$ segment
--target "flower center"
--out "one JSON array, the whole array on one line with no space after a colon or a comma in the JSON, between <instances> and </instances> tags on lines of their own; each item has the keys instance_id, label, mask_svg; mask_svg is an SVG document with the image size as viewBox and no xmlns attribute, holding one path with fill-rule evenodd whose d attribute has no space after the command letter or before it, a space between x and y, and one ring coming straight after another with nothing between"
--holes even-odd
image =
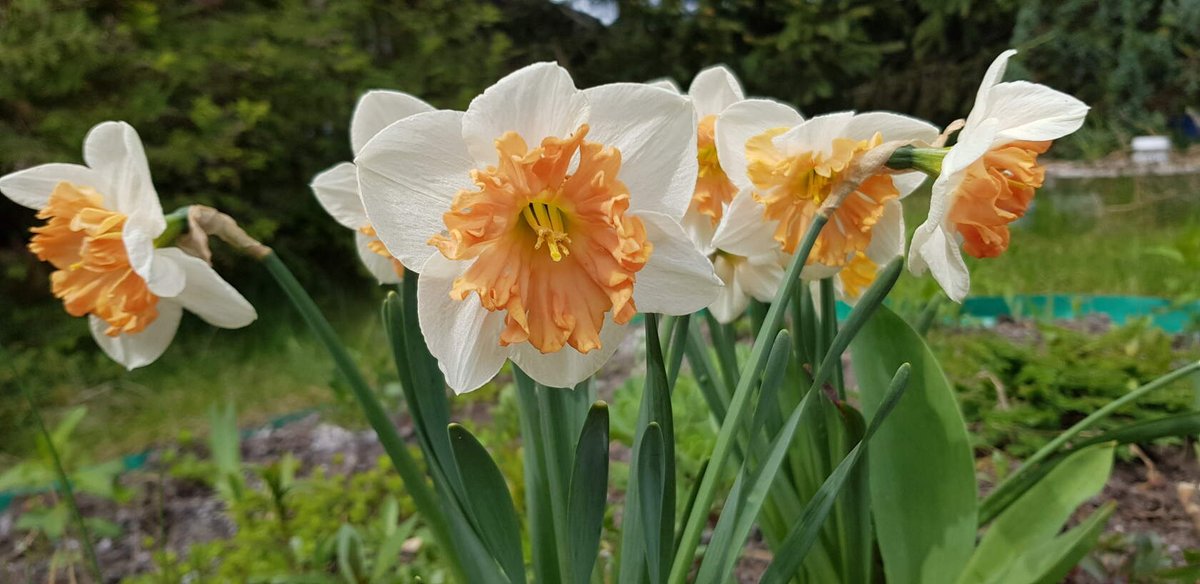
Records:
<instances>
[{"instance_id":1,"label":"flower center","mask_svg":"<svg viewBox=\"0 0 1200 584\"><path fill-rule=\"evenodd\" d=\"M718 158L715 142L715 115L707 115L700 121L697 134L698 158L698 175L690 210L707 216L714 227L719 223L723 215L724 206L731 202L737 190L721 167Z\"/></svg>"},{"instance_id":2,"label":"flower center","mask_svg":"<svg viewBox=\"0 0 1200 584\"><path fill-rule=\"evenodd\" d=\"M377 233L373 226L368 224L359 228L359 232L368 237L372 238L367 243L367 248L372 252L377 255L390 259L394 271L398 276L403 277L404 273L404 265L390 253L382 242L378 237Z\"/></svg>"},{"instance_id":3,"label":"flower center","mask_svg":"<svg viewBox=\"0 0 1200 584\"><path fill-rule=\"evenodd\" d=\"M1050 141L1037 142L1015 142L989 151L969 167L960 185L953 194L953 203L947 217L963 237L963 250L977 258L997 257L1008 248L1010 236L1008 224L1023 216L1032 200L1037 189L1043 185L1045 169L1037 163L1037 156L1049 149Z\"/></svg>"},{"instance_id":4,"label":"flower center","mask_svg":"<svg viewBox=\"0 0 1200 584\"><path fill-rule=\"evenodd\" d=\"M115 336L140 332L156 319L158 297L151 293L145 281L132 270L122 235L127 216L104 208L103 197L91 188L78 186L65 181L57 184L46 205L36 217L47 221L44 225L33 228L29 248L40 260L50 262L57 270L51 274L52 294L64 301L65 308L72 316L95 315L110 325L104 334Z\"/></svg>"},{"instance_id":5,"label":"flower center","mask_svg":"<svg viewBox=\"0 0 1200 584\"><path fill-rule=\"evenodd\" d=\"M856 157L882 143L882 136L877 133L869 140L833 139L830 151L807 151L789 156L774 144L774 139L785 132L787 128L775 128L752 138L746 144L748 175L755 188L754 197L765 206L764 214L767 219L779 222L774 235L786 253L794 253L820 207L843 178L843 174ZM830 228L824 230L814 246L808 262L832 266L846 266L869 245L872 229L882 215L885 203L900 196L890 176L879 174L864 180L855 192L851 193L832 214Z\"/></svg>"},{"instance_id":6,"label":"flower center","mask_svg":"<svg viewBox=\"0 0 1200 584\"><path fill-rule=\"evenodd\" d=\"M443 217L446 231L429 239L447 259L472 262L452 286L451 298L464 301L473 291L487 311L505 311L505 328L498 341L504 346L526 341L543 353L555 352L567 345L584 354L601 346L599 333L608 314L618 324L627 323L637 311L632 297L636 276L653 252L641 219L628 214L629 190L618 178L621 162L619 150L584 140L589 128L585 124L568 138L546 137L538 148L530 148L519 134L509 131L496 140L498 165L471 172L476 189L460 191Z\"/></svg>"},{"instance_id":7,"label":"flower center","mask_svg":"<svg viewBox=\"0 0 1200 584\"><path fill-rule=\"evenodd\" d=\"M545 244L553 261L559 262L570 253L568 246L571 242L570 238L567 234L564 226L563 211L557 206L542 202L531 202L522 209L522 214L528 224L534 231L537 238L534 248L539 249Z\"/></svg>"}]
</instances>

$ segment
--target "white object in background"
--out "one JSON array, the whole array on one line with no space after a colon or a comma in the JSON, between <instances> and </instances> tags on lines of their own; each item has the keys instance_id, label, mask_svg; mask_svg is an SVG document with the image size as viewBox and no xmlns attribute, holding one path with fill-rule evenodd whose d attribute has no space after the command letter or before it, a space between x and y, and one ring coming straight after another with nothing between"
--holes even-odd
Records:
<instances>
[{"instance_id":1,"label":"white object in background","mask_svg":"<svg viewBox=\"0 0 1200 584\"><path fill-rule=\"evenodd\" d=\"M1133 138L1131 144L1133 151L1133 163L1144 165L1153 164L1168 164L1171 147L1171 143L1168 137L1162 136L1139 136Z\"/></svg>"}]
</instances>

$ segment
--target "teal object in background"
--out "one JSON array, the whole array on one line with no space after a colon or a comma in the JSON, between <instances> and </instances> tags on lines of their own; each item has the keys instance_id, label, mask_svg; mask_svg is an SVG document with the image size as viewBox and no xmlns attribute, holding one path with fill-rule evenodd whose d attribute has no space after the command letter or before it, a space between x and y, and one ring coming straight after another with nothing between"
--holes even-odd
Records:
<instances>
[{"instance_id":1,"label":"teal object in background","mask_svg":"<svg viewBox=\"0 0 1200 584\"><path fill-rule=\"evenodd\" d=\"M1093 314L1105 314L1118 326L1134 319L1149 317L1153 324L1167 332L1175 334L1182 333L1200 320L1200 302L1178 305L1162 298L1134 296L1056 295L1006 296L980 296L966 299L962 307L962 315L980 318L985 325L992 325L998 317L1007 316L1056 319L1068 319Z\"/></svg>"},{"instance_id":2,"label":"teal object in background","mask_svg":"<svg viewBox=\"0 0 1200 584\"><path fill-rule=\"evenodd\" d=\"M1180 334L1200 323L1200 302L1175 304L1163 298L1134 296L1069 295L1052 295L982 296L967 298L962 305L959 315L975 319L985 326L994 326L998 318L1005 317L1061 320L1094 314L1105 314L1118 326L1134 319L1149 317L1153 324L1171 334ZM851 307L839 301L837 311L839 320L847 319Z\"/></svg>"}]
</instances>

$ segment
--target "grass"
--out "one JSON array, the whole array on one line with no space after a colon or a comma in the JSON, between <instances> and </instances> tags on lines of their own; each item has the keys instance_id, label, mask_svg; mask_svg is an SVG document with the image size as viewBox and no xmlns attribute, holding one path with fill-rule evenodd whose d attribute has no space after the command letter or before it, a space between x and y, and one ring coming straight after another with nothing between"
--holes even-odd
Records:
<instances>
[{"instance_id":1,"label":"grass","mask_svg":"<svg viewBox=\"0 0 1200 584\"><path fill-rule=\"evenodd\" d=\"M260 320L246 330L219 331L188 315L174 344L157 364L128 373L102 356L88 337L84 320L68 318L54 302L23 312L21 343L10 343L9 349L17 353L13 369L42 396L44 411L51 423L73 406L86 405L90 412L76 434L87 451L98 459L139 451L151 445L177 439L181 433L204 432L209 405L234 400L243 428L307 408L332 406L354 421L352 403L337 398L339 385L331 361L273 287L246 292L260 311ZM1062 183L1041 193L1028 217L1014 227L1011 247L1003 257L984 261L970 260L974 295L1054 292L1178 296L1195 295L1200 258L1200 216L1184 197L1200 188L1200 178L1089 181ZM365 278L317 293L323 307L377 388L391 381L393 372L376 310L383 294ZM26 404L4 381L13 373L0 366L0 469L33 448ZM918 305L938 292L932 279L904 275L893 295L899 301ZM927 189L905 203L910 232L925 218L929 197Z\"/></svg>"}]
</instances>

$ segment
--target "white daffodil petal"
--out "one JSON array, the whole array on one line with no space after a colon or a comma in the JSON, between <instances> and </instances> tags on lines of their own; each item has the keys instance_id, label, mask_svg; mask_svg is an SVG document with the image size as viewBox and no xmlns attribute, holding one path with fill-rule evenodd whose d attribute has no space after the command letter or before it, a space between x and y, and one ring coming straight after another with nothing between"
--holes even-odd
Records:
<instances>
[{"instance_id":1,"label":"white daffodil petal","mask_svg":"<svg viewBox=\"0 0 1200 584\"><path fill-rule=\"evenodd\" d=\"M314 177L310 185L318 201L328 214L344 227L357 230L368 224L366 215L358 189L358 180L355 164L348 162L342 162L322 172Z\"/></svg>"},{"instance_id":2,"label":"white daffodil petal","mask_svg":"<svg viewBox=\"0 0 1200 584\"><path fill-rule=\"evenodd\" d=\"M36 166L0 177L0 192L15 203L32 209L39 210L47 206L50 195L58 184L65 181L81 187L88 187L99 189L102 178L94 171L86 166L62 163L51 163Z\"/></svg>"},{"instance_id":3,"label":"white daffodil petal","mask_svg":"<svg viewBox=\"0 0 1200 584\"><path fill-rule=\"evenodd\" d=\"M716 249L713 245L713 239L716 229L708 216L697 212L686 213L680 221L680 225L699 251L706 255L713 253Z\"/></svg>"},{"instance_id":4,"label":"white daffodil petal","mask_svg":"<svg viewBox=\"0 0 1200 584\"><path fill-rule=\"evenodd\" d=\"M694 102L696 110L700 117L718 114L727 107L745 98L739 82L729 69L722 65L717 65L703 70L697 74L689 88L688 94Z\"/></svg>"},{"instance_id":5,"label":"white daffodil petal","mask_svg":"<svg viewBox=\"0 0 1200 584\"><path fill-rule=\"evenodd\" d=\"M781 135L776 137L773 142L785 155L789 157L809 152L823 152L827 155L832 153L832 146L835 139L843 137L846 128L855 116L854 112L839 112L810 118Z\"/></svg>"},{"instance_id":6,"label":"white daffodil petal","mask_svg":"<svg viewBox=\"0 0 1200 584\"><path fill-rule=\"evenodd\" d=\"M1055 140L1078 130L1082 125L1089 108L1081 101L1069 95L1039 84L1022 81L998 84L991 92L988 113L988 117L998 120L997 139L1006 142L1017 140L1038 141Z\"/></svg>"},{"instance_id":7,"label":"white daffodil petal","mask_svg":"<svg viewBox=\"0 0 1200 584\"><path fill-rule=\"evenodd\" d=\"M840 137L856 140L870 140L876 133L880 133L884 142L903 140L913 140L929 143L936 139L939 134L938 128L929 122L915 118L889 112L878 111L860 113L856 114L846 122Z\"/></svg>"},{"instance_id":8,"label":"white daffodil petal","mask_svg":"<svg viewBox=\"0 0 1200 584\"><path fill-rule=\"evenodd\" d=\"M959 133L957 142L949 151L943 159L939 178L964 171L987 153L997 139L996 134L999 126L997 119L989 118L973 128L965 129ZM933 188L936 194L938 187L936 180Z\"/></svg>"},{"instance_id":9,"label":"white daffodil petal","mask_svg":"<svg viewBox=\"0 0 1200 584\"><path fill-rule=\"evenodd\" d=\"M544 354L528 343L522 343L513 347L511 357L514 363L524 372L537 382L550 387L561 388L571 388L593 375L609 360L619 347L629 331L628 325L618 325L607 317L599 333L601 346L583 355L570 346L565 346L556 352Z\"/></svg>"},{"instance_id":10,"label":"white daffodil petal","mask_svg":"<svg viewBox=\"0 0 1200 584\"><path fill-rule=\"evenodd\" d=\"M914 235L910 251L909 268L916 274L921 276L927 269L951 299L961 303L969 291L970 283L969 273L960 251L958 242L940 225L925 224L918 228Z\"/></svg>"},{"instance_id":11,"label":"white daffodil petal","mask_svg":"<svg viewBox=\"0 0 1200 584\"><path fill-rule=\"evenodd\" d=\"M926 182L927 176L922 172L917 171L915 172L909 172L892 175L893 183L899 192L901 198L906 197Z\"/></svg>"},{"instance_id":12,"label":"white daffodil petal","mask_svg":"<svg viewBox=\"0 0 1200 584\"><path fill-rule=\"evenodd\" d=\"M257 318L256 310L233 286L228 283L206 262L188 254L178 248L158 249L158 254L169 259L181 268L186 278L186 284L183 289L173 300L212 326L229 329L241 328L248 325Z\"/></svg>"},{"instance_id":13,"label":"white daffodil petal","mask_svg":"<svg viewBox=\"0 0 1200 584\"><path fill-rule=\"evenodd\" d=\"M530 148L537 148L546 137L567 138L588 120L588 100L576 87L568 72L557 64L548 62L530 65L506 76L473 100L469 106L462 121L462 137L469 152L480 167L497 164L498 156L494 141L509 131L517 132Z\"/></svg>"},{"instance_id":14,"label":"white daffodil petal","mask_svg":"<svg viewBox=\"0 0 1200 584\"><path fill-rule=\"evenodd\" d=\"M982 122L986 116L992 88L1002 81L1006 69L1008 60L1018 52L1014 49L1010 49L1001 53L989 66L980 84L973 107L966 121L965 128L970 128Z\"/></svg>"},{"instance_id":15,"label":"white daffodil petal","mask_svg":"<svg viewBox=\"0 0 1200 584\"><path fill-rule=\"evenodd\" d=\"M653 87L670 91L677 94L683 94L682 90L678 84L673 79L667 78L662 78L647 82L646 85Z\"/></svg>"},{"instance_id":16,"label":"white daffodil petal","mask_svg":"<svg viewBox=\"0 0 1200 584\"><path fill-rule=\"evenodd\" d=\"M749 190L742 190L734 198L725 211L724 217L712 239L713 247L739 256L752 257L772 254L779 250L779 244L772 238L777 222L765 220L763 206L754 200Z\"/></svg>"},{"instance_id":17,"label":"white daffodil petal","mask_svg":"<svg viewBox=\"0 0 1200 584\"><path fill-rule=\"evenodd\" d=\"M708 258L698 251L677 223L665 215L645 212L639 214L645 225L647 236L654 246L650 257L643 269L637 273L633 297L639 311L675 315L689 314L707 306L714 300L722 282L713 272L713 267Z\"/></svg>"},{"instance_id":18,"label":"white daffodil petal","mask_svg":"<svg viewBox=\"0 0 1200 584\"><path fill-rule=\"evenodd\" d=\"M500 345L499 340L505 326L503 312L485 310L476 297L470 296L460 301L450 297L454 280L469 266L469 262L453 262L438 255L430 259L419 279L417 292L419 325L432 355L436 358L449 386L458 394L475 390L490 381L498 372L510 354L509 348Z\"/></svg>"},{"instance_id":19,"label":"white daffodil petal","mask_svg":"<svg viewBox=\"0 0 1200 584\"><path fill-rule=\"evenodd\" d=\"M897 200L891 200L884 204L883 213L872 229L871 239L865 253L870 260L880 266L903 254L906 236L903 211L901 202Z\"/></svg>"},{"instance_id":20,"label":"white daffodil petal","mask_svg":"<svg viewBox=\"0 0 1200 584\"><path fill-rule=\"evenodd\" d=\"M356 248L360 259L370 273L377 279L380 284L400 284L401 278L395 268L395 264L392 258L381 255L369 248L369 244L376 239L356 231L355 236Z\"/></svg>"},{"instance_id":21,"label":"white daffodil petal","mask_svg":"<svg viewBox=\"0 0 1200 584\"><path fill-rule=\"evenodd\" d=\"M402 92L386 90L371 90L361 96L352 114L350 131L351 143L354 154L358 154L368 141L377 133L392 123L415 114L434 111L434 107L420 99Z\"/></svg>"},{"instance_id":22,"label":"white daffodil petal","mask_svg":"<svg viewBox=\"0 0 1200 584\"><path fill-rule=\"evenodd\" d=\"M616 148L621 153L621 166L618 177L630 190L630 212L650 211L664 214L678 221L687 210L694 191L698 167L695 112L687 98L641 84L620 83L596 87L583 91L591 107L587 140Z\"/></svg>"},{"instance_id":23,"label":"white daffodil petal","mask_svg":"<svg viewBox=\"0 0 1200 584\"><path fill-rule=\"evenodd\" d=\"M739 317L746 309L749 304L750 298L743 289L736 273L737 269L728 259L722 256L717 256L713 262L715 273L724 283L715 300L707 308L717 320L723 324L731 323Z\"/></svg>"},{"instance_id":24,"label":"white daffodil petal","mask_svg":"<svg viewBox=\"0 0 1200 584\"><path fill-rule=\"evenodd\" d=\"M370 141L356 159L361 194L368 219L389 251L411 269L419 273L428 259L437 252L427 241L445 229L443 214L449 210L456 194L462 189L475 190L469 174L474 164L461 137L462 112L436 111L412 116L388 126Z\"/></svg>"},{"instance_id":25,"label":"white daffodil petal","mask_svg":"<svg viewBox=\"0 0 1200 584\"><path fill-rule=\"evenodd\" d=\"M152 293L163 298L170 298L179 294L184 288L186 279L182 267L168 254L164 254L164 249L156 249L143 216L131 216L126 221L122 236L131 267L146 283Z\"/></svg>"},{"instance_id":26,"label":"white daffodil petal","mask_svg":"<svg viewBox=\"0 0 1200 584\"><path fill-rule=\"evenodd\" d=\"M84 141L84 160L101 178L102 185L95 186L105 198L106 204L109 208L130 216L141 215L152 237L157 237L166 229L166 223L158 196L153 185L145 153L139 136L132 126L124 122L104 122L92 128Z\"/></svg>"},{"instance_id":27,"label":"white daffodil petal","mask_svg":"<svg viewBox=\"0 0 1200 584\"><path fill-rule=\"evenodd\" d=\"M121 334L115 337L111 337L105 334L108 324L96 316L89 316L89 327L93 337L104 353L119 364L130 370L151 364L163 354L175 336L182 314L182 306L166 299L157 304L158 317L141 332L133 334Z\"/></svg>"},{"instance_id":28,"label":"white daffodil petal","mask_svg":"<svg viewBox=\"0 0 1200 584\"><path fill-rule=\"evenodd\" d=\"M803 123L803 117L793 108L782 103L763 99L749 99L733 104L722 111L716 122L715 129L717 152L722 169L733 184L740 189L753 188L745 172L747 166L745 145L748 140L768 130L776 128L791 128Z\"/></svg>"},{"instance_id":29,"label":"white daffodil petal","mask_svg":"<svg viewBox=\"0 0 1200 584\"><path fill-rule=\"evenodd\" d=\"M751 258L738 266L736 278L741 288L748 294L754 298L764 302L771 302L777 293L785 274L783 267L777 262Z\"/></svg>"}]
</instances>

